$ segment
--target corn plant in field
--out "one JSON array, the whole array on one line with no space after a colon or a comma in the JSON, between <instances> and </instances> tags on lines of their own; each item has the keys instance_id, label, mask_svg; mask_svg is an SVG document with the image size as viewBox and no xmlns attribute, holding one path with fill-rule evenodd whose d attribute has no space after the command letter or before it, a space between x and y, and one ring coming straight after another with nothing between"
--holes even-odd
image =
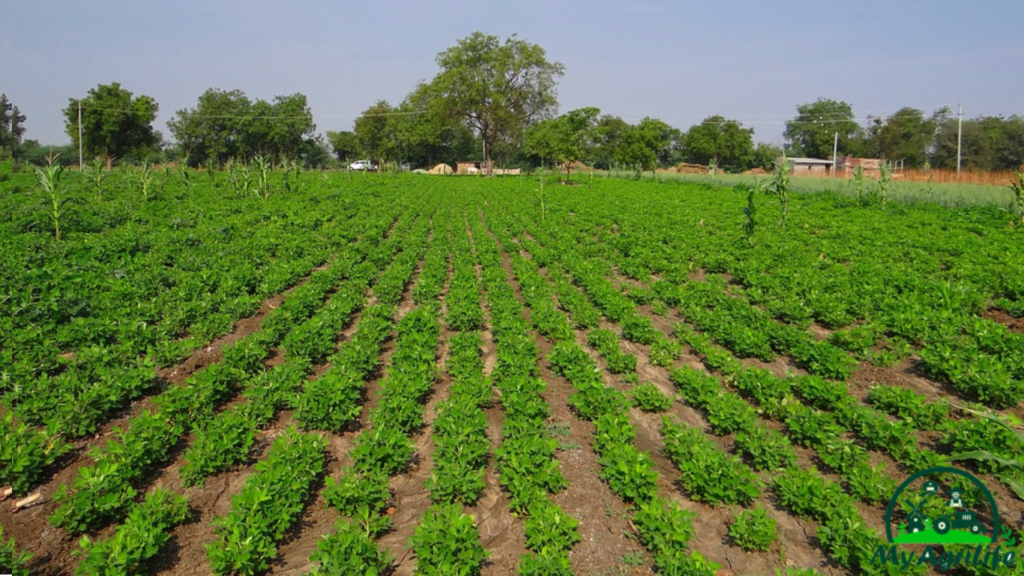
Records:
<instances>
[{"instance_id":1,"label":"corn plant in field","mask_svg":"<svg viewBox=\"0 0 1024 576\"><path fill-rule=\"evenodd\" d=\"M256 187L255 191L257 196L267 199L270 195L270 190L269 175L272 169L270 161L265 156L256 156L253 161L256 172Z\"/></svg>"},{"instance_id":2,"label":"corn plant in field","mask_svg":"<svg viewBox=\"0 0 1024 576\"><path fill-rule=\"evenodd\" d=\"M748 242L753 244L753 238L756 228L756 213L757 209L756 202L756 195L760 185L748 188L747 199L747 205L744 209L744 214L746 218L744 229Z\"/></svg>"},{"instance_id":3,"label":"corn plant in field","mask_svg":"<svg viewBox=\"0 0 1024 576\"><path fill-rule=\"evenodd\" d=\"M854 170L853 176L856 195L856 200L859 206L863 200L863 195L864 173L862 165L857 165Z\"/></svg>"},{"instance_id":4,"label":"corn plant in field","mask_svg":"<svg viewBox=\"0 0 1024 576\"><path fill-rule=\"evenodd\" d=\"M284 169L284 184L285 190L289 193L297 193L300 189L302 169L301 165L297 162L293 161L287 164L282 164L282 168Z\"/></svg>"},{"instance_id":5,"label":"corn plant in field","mask_svg":"<svg viewBox=\"0 0 1024 576\"><path fill-rule=\"evenodd\" d=\"M880 172L880 177L877 192L879 204L885 206L888 199L888 191L892 175L892 168L890 163L886 162L881 162L879 166Z\"/></svg>"},{"instance_id":6,"label":"corn plant in field","mask_svg":"<svg viewBox=\"0 0 1024 576\"><path fill-rule=\"evenodd\" d=\"M767 194L776 196L779 198L782 217L778 225L785 227L787 225L789 209L789 178L788 173L791 165L787 162L777 162L775 172L771 180L765 185L764 190Z\"/></svg>"},{"instance_id":7,"label":"corn plant in field","mask_svg":"<svg viewBox=\"0 0 1024 576\"><path fill-rule=\"evenodd\" d=\"M711 182L714 183L715 181L719 166L717 160L713 158L709 162L709 166L708 164L709 171L711 178Z\"/></svg>"},{"instance_id":8,"label":"corn plant in field","mask_svg":"<svg viewBox=\"0 0 1024 576\"><path fill-rule=\"evenodd\" d=\"M54 163L56 157L51 157L48 161L48 165L44 168L36 168L37 177L44 194L47 217L53 229L56 240L60 242L62 235L62 230L66 228L68 222L74 215L74 205L78 203L78 199L66 195L66 188L61 181L65 172L64 166Z\"/></svg>"},{"instance_id":9,"label":"corn plant in field","mask_svg":"<svg viewBox=\"0 0 1024 576\"><path fill-rule=\"evenodd\" d=\"M142 167L136 175L136 184L138 185L138 189L144 200L149 200L154 191L154 177L151 163L144 162Z\"/></svg>"},{"instance_id":10,"label":"corn plant in field","mask_svg":"<svg viewBox=\"0 0 1024 576\"><path fill-rule=\"evenodd\" d=\"M1018 219L1021 224L1024 224L1024 172L1019 171L1015 171L1016 182L1011 180L1009 187L1014 196L1011 203L1012 214Z\"/></svg>"},{"instance_id":11,"label":"corn plant in field","mask_svg":"<svg viewBox=\"0 0 1024 576\"><path fill-rule=\"evenodd\" d=\"M106 178L104 170L104 163L100 160L94 160L91 165L86 165L82 172L83 176L87 179L90 186L98 199L101 199L103 195L103 183Z\"/></svg>"},{"instance_id":12,"label":"corn plant in field","mask_svg":"<svg viewBox=\"0 0 1024 576\"><path fill-rule=\"evenodd\" d=\"M182 158L179 165L179 176L186 191L190 189L191 182L190 181L190 172L188 168L187 162L187 158Z\"/></svg>"}]
</instances>

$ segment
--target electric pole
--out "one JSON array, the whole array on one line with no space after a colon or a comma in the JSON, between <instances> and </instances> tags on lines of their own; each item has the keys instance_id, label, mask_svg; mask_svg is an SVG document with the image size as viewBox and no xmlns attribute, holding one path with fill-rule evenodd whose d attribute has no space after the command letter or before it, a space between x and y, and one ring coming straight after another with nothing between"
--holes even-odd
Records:
<instances>
[{"instance_id":1,"label":"electric pole","mask_svg":"<svg viewBox=\"0 0 1024 576\"><path fill-rule=\"evenodd\" d=\"M958 129L957 152L957 179L959 183L961 178L961 174L962 130L962 105L958 104Z\"/></svg>"},{"instance_id":2,"label":"electric pole","mask_svg":"<svg viewBox=\"0 0 1024 576\"><path fill-rule=\"evenodd\" d=\"M834 141L834 146L832 166L832 175L834 179L836 176L837 159L838 143L838 132L835 132Z\"/></svg>"},{"instance_id":3,"label":"electric pole","mask_svg":"<svg viewBox=\"0 0 1024 576\"><path fill-rule=\"evenodd\" d=\"M79 168L81 172L83 169L83 163L82 124L82 112L81 101L78 100L77 120L78 122L78 142L79 164Z\"/></svg>"}]
</instances>

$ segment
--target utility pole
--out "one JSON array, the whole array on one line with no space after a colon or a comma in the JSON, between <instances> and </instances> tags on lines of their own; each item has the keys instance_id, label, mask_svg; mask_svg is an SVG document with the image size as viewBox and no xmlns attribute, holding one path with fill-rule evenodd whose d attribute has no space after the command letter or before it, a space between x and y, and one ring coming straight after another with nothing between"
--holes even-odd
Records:
<instances>
[{"instance_id":1,"label":"utility pole","mask_svg":"<svg viewBox=\"0 0 1024 576\"><path fill-rule=\"evenodd\" d=\"M835 132L834 141L834 148L832 166L832 175L834 179L836 176L837 159L838 143L838 132Z\"/></svg>"},{"instance_id":2,"label":"utility pole","mask_svg":"<svg viewBox=\"0 0 1024 576\"><path fill-rule=\"evenodd\" d=\"M83 169L83 152L82 135L83 131L82 126L82 113L81 100L78 100L77 118L78 122L78 142L79 164L79 168L81 172Z\"/></svg>"},{"instance_id":3,"label":"utility pole","mask_svg":"<svg viewBox=\"0 0 1024 576\"><path fill-rule=\"evenodd\" d=\"M957 152L957 181L959 182L961 178L961 174L962 130L962 105L958 104L958 129Z\"/></svg>"}]
</instances>

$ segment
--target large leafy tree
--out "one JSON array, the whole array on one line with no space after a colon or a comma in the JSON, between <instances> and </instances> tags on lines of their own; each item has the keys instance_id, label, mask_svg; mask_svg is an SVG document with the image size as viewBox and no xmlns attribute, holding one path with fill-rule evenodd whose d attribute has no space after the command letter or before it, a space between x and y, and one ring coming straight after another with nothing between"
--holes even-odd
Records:
<instances>
[{"instance_id":1,"label":"large leafy tree","mask_svg":"<svg viewBox=\"0 0 1024 576\"><path fill-rule=\"evenodd\" d=\"M18 107L10 102L6 94L0 94L0 151L9 151L13 158L24 135L25 130L24 125L26 118L20 111Z\"/></svg>"},{"instance_id":2,"label":"large leafy tree","mask_svg":"<svg viewBox=\"0 0 1024 576\"><path fill-rule=\"evenodd\" d=\"M101 156L106 159L107 167L111 167L114 159L124 157L134 153L142 153L159 143L160 137L152 125L158 110L158 104L153 98L143 95L136 97L116 83L102 85L90 90L85 98L69 100L68 107L64 110L66 131L77 147L79 138L78 107L81 102L82 132L82 151L89 156Z\"/></svg>"},{"instance_id":3,"label":"large leafy tree","mask_svg":"<svg viewBox=\"0 0 1024 576\"><path fill-rule=\"evenodd\" d=\"M301 94L275 97L271 102L258 99L252 102L241 90L226 91L212 88L200 95L196 108L179 110L168 126L191 165L222 164L231 159L249 159L258 155L266 156L274 162L295 160L305 155L309 148L315 127L306 97Z\"/></svg>"},{"instance_id":4,"label":"large leafy tree","mask_svg":"<svg viewBox=\"0 0 1024 576\"><path fill-rule=\"evenodd\" d=\"M600 110L592 106L574 110L556 118L539 122L528 130L526 136L526 148L531 153L558 164L566 164L566 180L570 177L572 164L585 158L593 147Z\"/></svg>"},{"instance_id":5,"label":"large leafy tree","mask_svg":"<svg viewBox=\"0 0 1024 576\"><path fill-rule=\"evenodd\" d=\"M753 130L743 128L739 122L716 115L706 118L698 125L692 127L683 138L683 154L686 161L707 165L712 161L726 170L739 171L750 167L754 158Z\"/></svg>"},{"instance_id":6,"label":"large leafy tree","mask_svg":"<svg viewBox=\"0 0 1024 576\"><path fill-rule=\"evenodd\" d=\"M348 131L326 131L326 137L337 159L342 162L352 159L358 152L358 144L354 132Z\"/></svg>"},{"instance_id":7,"label":"large leafy tree","mask_svg":"<svg viewBox=\"0 0 1024 576\"><path fill-rule=\"evenodd\" d=\"M890 161L903 161L906 167L915 168L922 168L927 161L927 150L934 140L938 121L944 111L940 110L930 118L926 118L923 111L905 106L884 120L876 120L870 130L871 134L870 139L871 146L868 152Z\"/></svg>"},{"instance_id":8,"label":"large leafy tree","mask_svg":"<svg viewBox=\"0 0 1024 576\"><path fill-rule=\"evenodd\" d=\"M397 111L385 100L381 100L368 107L355 121L353 131L361 153L367 157L379 161L397 159L398 144L396 135L393 131L393 125L389 123L389 116Z\"/></svg>"},{"instance_id":9,"label":"large leafy tree","mask_svg":"<svg viewBox=\"0 0 1024 576\"><path fill-rule=\"evenodd\" d=\"M432 167L438 162L454 162L476 156L481 147L474 137L472 131L461 119L445 113L443 104L427 84L421 83L403 100L394 113L388 117L388 126L395 139L397 159L420 166Z\"/></svg>"},{"instance_id":10,"label":"large leafy tree","mask_svg":"<svg viewBox=\"0 0 1024 576\"><path fill-rule=\"evenodd\" d=\"M191 165L222 164L233 158L241 157L247 153L247 139L252 103L241 90L228 91L212 88L199 95L197 106L192 109L183 109L178 111L175 117L168 122L169 129Z\"/></svg>"},{"instance_id":11,"label":"large leafy tree","mask_svg":"<svg viewBox=\"0 0 1024 576\"><path fill-rule=\"evenodd\" d=\"M598 118L593 134L594 142L591 158L591 164L597 168L609 169L618 161L616 155L622 140L622 135L631 126L619 117L608 115L604 115Z\"/></svg>"},{"instance_id":12,"label":"large leafy tree","mask_svg":"<svg viewBox=\"0 0 1024 576\"><path fill-rule=\"evenodd\" d=\"M860 125L856 122L851 105L846 102L820 98L815 102L797 106L798 115L793 119L786 122L785 137L797 155L824 159L832 156L834 144L834 136L838 132L840 151L849 150L852 142L856 141L862 132Z\"/></svg>"},{"instance_id":13,"label":"large leafy tree","mask_svg":"<svg viewBox=\"0 0 1024 576\"><path fill-rule=\"evenodd\" d=\"M248 150L255 154L270 157L274 162L295 160L303 153L307 139L311 137L315 129L311 111L308 105L306 96L300 93L286 96L276 96L271 103L260 99L253 103L251 111L251 119L247 127Z\"/></svg>"},{"instance_id":14,"label":"large leafy tree","mask_svg":"<svg viewBox=\"0 0 1024 576\"><path fill-rule=\"evenodd\" d=\"M562 64L548 61L544 49L512 35L503 42L496 36L475 32L437 56L437 62L441 70L431 82L431 89L438 97L444 111L462 121L475 130L485 147L485 161L489 161L498 147L520 141L526 129L535 122L551 117L557 107L556 79L565 72Z\"/></svg>"},{"instance_id":15,"label":"large leafy tree","mask_svg":"<svg viewBox=\"0 0 1024 576\"><path fill-rule=\"evenodd\" d=\"M971 170L1017 170L1024 164L1024 118L1017 116L1006 117L990 116L963 121L962 132L962 167ZM938 128L930 156L930 161L933 166L939 168L956 169L956 161L958 128L956 119L950 114L938 119Z\"/></svg>"}]
</instances>

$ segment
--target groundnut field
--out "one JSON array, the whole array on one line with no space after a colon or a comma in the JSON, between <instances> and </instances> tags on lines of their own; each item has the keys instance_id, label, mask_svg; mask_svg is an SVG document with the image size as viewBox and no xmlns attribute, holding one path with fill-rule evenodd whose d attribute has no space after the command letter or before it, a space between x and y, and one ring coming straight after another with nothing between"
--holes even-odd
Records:
<instances>
[{"instance_id":1,"label":"groundnut field","mask_svg":"<svg viewBox=\"0 0 1024 576\"><path fill-rule=\"evenodd\" d=\"M866 203L827 193L792 195L785 208L776 197L710 184L581 176L570 186L551 176L476 177L271 171L255 190L226 171L155 171L144 174L17 173L0 188L0 566L17 574L664 575L1018 574L1024 512L1024 230L1005 209ZM1003 562L879 562L888 532L916 525L922 506L893 494L917 472L939 467L965 470L986 485L999 512L968 482L962 498L1000 539ZM939 472L929 476L945 487L957 479ZM957 553L952 543L935 554Z\"/></svg>"}]
</instances>

